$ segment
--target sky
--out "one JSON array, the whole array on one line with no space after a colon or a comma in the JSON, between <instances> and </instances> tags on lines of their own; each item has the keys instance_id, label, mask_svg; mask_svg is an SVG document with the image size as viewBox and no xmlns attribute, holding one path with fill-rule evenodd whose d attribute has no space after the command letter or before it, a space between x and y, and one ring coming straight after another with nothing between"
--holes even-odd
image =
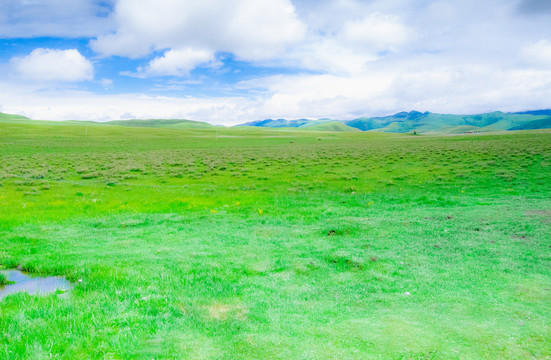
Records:
<instances>
[{"instance_id":1,"label":"sky","mask_svg":"<svg viewBox=\"0 0 551 360\"><path fill-rule=\"evenodd\" d=\"M519 111L551 108L551 0L171 0L0 0L0 112L21 114L35 119L100 121L137 118L183 118L223 125L231 125L269 118L329 118L345 120L365 116L380 116L411 110L458 114L468 114L495 111Z\"/></svg>"}]
</instances>

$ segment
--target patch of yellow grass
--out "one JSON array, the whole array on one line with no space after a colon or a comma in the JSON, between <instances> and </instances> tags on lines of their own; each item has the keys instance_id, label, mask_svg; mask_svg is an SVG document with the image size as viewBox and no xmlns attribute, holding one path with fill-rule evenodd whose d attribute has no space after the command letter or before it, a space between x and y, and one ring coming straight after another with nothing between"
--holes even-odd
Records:
<instances>
[{"instance_id":1,"label":"patch of yellow grass","mask_svg":"<svg viewBox=\"0 0 551 360\"><path fill-rule=\"evenodd\" d=\"M216 302L206 307L208 314L209 319L220 321L225 321L231 319L245 321L249 312L248 308L242 304L228 304Z\"/></svg>"}]
</instances>

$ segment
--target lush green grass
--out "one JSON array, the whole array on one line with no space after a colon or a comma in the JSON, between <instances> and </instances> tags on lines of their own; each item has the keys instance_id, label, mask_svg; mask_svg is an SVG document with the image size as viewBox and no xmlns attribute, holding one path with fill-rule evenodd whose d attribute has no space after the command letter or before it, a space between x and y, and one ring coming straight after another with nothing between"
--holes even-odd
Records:
<instances>
[{"instance_id":1,"label":"lush green grass","mask_svg":"<svg viewBox=\"0 0 551 360\"><path fill-rule=\"evenodd\" d=\"M9 283L7 279L4 275L5 274L0 273L0 286L6 285L10 284Z\"/></svg>"},{"instance_id":2,"label":"lush green grass","mask_svg":"<svg viewBox=\"0 0 551 360\"><path fill-rule=\"evenodd\" d=\"M5 269L21 265L26 271L65 276L77 284L69 297L14 295L0 301L0 359L70 358L195 358L332 358L336 359L423 358L445 359L544 358L551 355L551 133L546 131L509 134L437 137L368 133L333 133L247 128L188 130L67 124L0 122L0 263Z\"/></svg>"}]
</instances>

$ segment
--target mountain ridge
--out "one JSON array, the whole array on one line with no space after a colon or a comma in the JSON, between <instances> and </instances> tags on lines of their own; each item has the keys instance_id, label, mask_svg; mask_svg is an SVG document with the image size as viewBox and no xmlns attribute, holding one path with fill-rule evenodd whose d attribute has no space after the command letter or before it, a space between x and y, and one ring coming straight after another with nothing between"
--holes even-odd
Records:
<instances>
[{"instance_id":1,"label":"mountain ridge","mask_svg":"<svg viewBox=\"0 0 551 360\"><path fill-rule=\"evenodd\" d=\"M404 133L414 132L419 133L456 133L502 131L538 129L551 128L551 110L537 110L518 112L505 112L497 111L479 114L456 115L452 114L443 114L428 112L421 112L413 110L408 112L404 111L392 115L375 117L361 117L349 120L324 119L316 120L301 119L293 120L279 119L275 120L269 119L254 121L235 126L278 127L289 127L306 128L315 124L321 124L331 122L339 122L350 127L365 131Z\"/></svg>"}]
</instances>

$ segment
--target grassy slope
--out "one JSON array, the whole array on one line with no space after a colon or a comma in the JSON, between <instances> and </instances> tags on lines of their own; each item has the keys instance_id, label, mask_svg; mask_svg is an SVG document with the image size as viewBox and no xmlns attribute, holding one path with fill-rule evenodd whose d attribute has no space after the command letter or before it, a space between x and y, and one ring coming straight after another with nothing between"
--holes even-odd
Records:
<instances>
[{"instance_id":1,"label":"grassy slope","mask_svg":"<svg viewBox=\"0 0 551 360\"><path fill-rule=\"evenodd\" d=\"M19 115L12 114L0 113L0 120L6 120L17 119L28 120L28 118L23 116Z\"/></svg>"},{"instance_id":2,"label":"grassy slope","mask_svg":"<svg viewBox=\"0 0 551 360\"><path fill-rule=\"evenodd\" d=\"M214 130L151 129L57 124L0 122L0 264L6 268L20 264L31 272L66 276L78 284L69 297L16 295L0 300L0 354L7 359L35 359L58 355L62 358L435 358L544 358L551 355L551 284L549 248L551 244L551 133L546 131L486 136L429 137L371 133L333 133L249 128Z\"/></svg>"},{"instance_id":3,"label":"grassy slope","mask_svg":"<svg viewBox=\"0 0 551 360\"><path fill-rule=\"evenodd\" d=\"M302 126L298 129L304 129L312 131L320 131L343 132L359 132L360 130L356 128L351 127L341 122L333 121L324 122L315 124L310 124L307 126Z\"/></svg>"},{"instance_id":4,"label":"grassy slope","mask_svg":"<svg viewBox=\"0 0 551 360\"><path fill-rule=\"evenodd\" d=\"M8 114L4 113L0 113L0 121L15 120L31 120L28 118L20 115Z\"/></svg>"},{"instance_id":5,"label":"grassy slope","mask_svg":"<svg viewBox=\"0 0 551 360\"><path fill-rule=\"evenodd\" d=\"M393 122L383 127L371 131L380 132L389 132L406 133L414 129L414 127L404 122Z\"/></svg>"},{"instance_id":6,"label":"grassy slope","mask_svg":"<svg viewBox=\"0 0 551 360\"><path fill-rule=\"evenodd\" d=\"M510 129L512 130L529 130L534 129L551 128L551 116L547 117L544 117L528 122L523 123L515 126Z\"/></svg>"},{"instance_id":7,"label":"grassy slope","mask_svg":"<svg viewBox=\"0 0 551 360\"><path fill-rule=\"evenodd\" d=\"M111 125L123 126L140 127L157 127L168 128L191 129L198 129L213 128L214 126L208 123L189 120L181 119L134 119L130 120L117 120L105 122L104 124Z\"/></svg>"}]
</instances>

